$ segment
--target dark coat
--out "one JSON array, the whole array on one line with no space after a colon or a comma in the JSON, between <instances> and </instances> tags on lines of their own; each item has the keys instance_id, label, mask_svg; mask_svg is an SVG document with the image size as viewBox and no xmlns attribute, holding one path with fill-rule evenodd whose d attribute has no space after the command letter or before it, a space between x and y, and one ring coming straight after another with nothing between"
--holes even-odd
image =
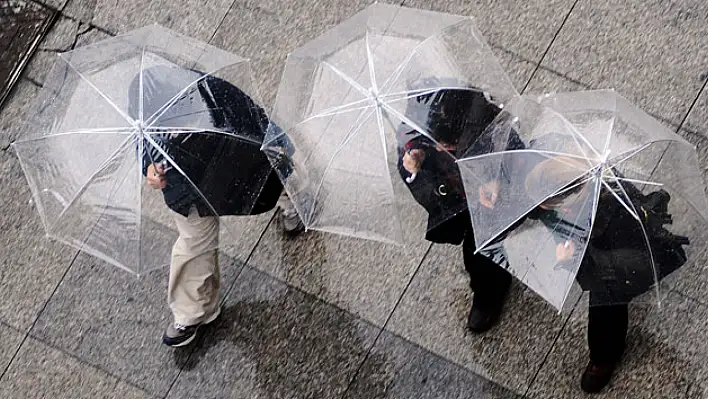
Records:
<instances>
[{"instance_id":1,"label":"dark coat","mask_svg":"<svg viewBox=\"0 0 708 399\"><path fill-rule=\"evenodd\" d=\"M198 80L164 115L157 120L156 126L176 126L211 129L233 133L234 136L218 133L173 134L153 135L163 149L185 173L187 178L175 168L169 167L165 175L167 186L163 191L164 200L170 209L186 216L191 206L195 205L200 216L214 215L212 208L219 215L250 215L265 212L274 207L282 191L282 185L266 156L260 149L268 124L268 119L263 109L237 87L219 78L211 76L199 80L201 74L195 71L177 71L168 67L159 66L144 70L143 75L145 119L154 113L181 89ZM143 147L143 175L150 163L157 162L161 155L153 146L145 141ZM130 89L132 94L130 98L138 99L140 77L136 77ZM138 113L136 101L131 101L131 114L135 117Z\"/></svg>"},{"instance_id":2,"label":"dark coat","mask_svg":"<svg viewBox=\"0 0 708 399\"><path fill-rule=\"evenodd\" d=\"M461 244L467 232L471 230L470 217L459 171L454 159L444 152L437 150L434 143L424 136L420 136L408 142L407 149L402 149L399 156L398 167L401 177L405 179L411 175L403 167L403 156L406 150L415 149L422 149L425 153L425 159L419 172L413 182L406 184L417 202L425 208L428 213L428 219L426 239L433 242L440 243Z\"/></svg>"},{"instance_id":3,"label":"dark coat","mask_svg":"<svg viewBox=\"0 0 708 399\"><path fill-rule=\"evenodd\" d=\"M433 242L459 245L466 237L473 238L471 220L464 188L458 167L454 159L444 152L438 151L431 140L423 136L419 136L407 142L405 147L400 150L398 165L400 176L405 179L411 175L403 167L403 156L405 152L414 149L421 149L425 151L425 158L415 179L408 186L416 201L424 207L428 213L428 219L426 239ZM463 153L467 156L471 156L477 153L485 153L489 151L489 146L481 141L486 137L481 137L482 132L498 113L499 109L484 108L486 124L478 124L466 135L467 143L473 144L464 144L453 156ZM524 145L516 132L512 131L508 139L507 150L524 149Z\"/></svg>"},{"instance_id":4,"label":"dark coat","mask_svg":"<svg viewBox=\"0 0 708 399\"><path fill-rule=\"evenodd\" d=\"M686 262L686 255L681 245L689 244L688 238L672 235L662 225L671 219L667 212L670 197L664 190L645 195L629 183L622 183L625 190L643 219L644 231L640 224L611 193L604 190L600 196L594 224L590 233L581 226L591 226L588 219L580 225L568 221L575 220L577 209L570 208L567 213L562 215L556 211L536 209L528 217L542 221L553 232L556 243L572 240L575 244L577 252L587 242L587 248L578 271L576 278L583 290L592 292L593 305L621 304L630 302L633 298L648 291L654 284L676 270ZM653 257L655 269L651 267L650 246ZM643 232L648 236L648 244Z\"/></svg>"}]
</instances>

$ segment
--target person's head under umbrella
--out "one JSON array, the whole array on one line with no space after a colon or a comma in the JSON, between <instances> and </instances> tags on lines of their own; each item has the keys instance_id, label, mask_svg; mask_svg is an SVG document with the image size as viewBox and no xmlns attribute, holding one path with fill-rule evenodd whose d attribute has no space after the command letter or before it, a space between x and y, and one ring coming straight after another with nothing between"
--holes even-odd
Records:
<instances>
[{"instance_id":1,"label":"person's head under umbrella","mask_svg":"<svg viewBox=\"0 0 708 399\"><path fill-rule=\"evenodd\" d=\"M599 165L593 168L586 160L565 156L554 156L537 164L526 177L525 185L527 194L539 205L531 215L544 223L553 234L556 245L556 258L558 262L578 261L584 245L588 246L586 256L594 266L579 269L579 280L586 290L595 291L596 297L603 293L609 302L628 302L633 297L644 292L659 279L669 274L685 263L686 259L682 246L691 243L687 238L672 234L664 225L671 224L672 218L668 208L670 196L663 188L645 195L634 184L627 182L618 170L612 169L598 170ZM627 278L616 270L632 269L633 273ZM598 270L604 270L601 280Z\"/></svg>"},{"instance_id":2,"label":"person's head under umbrella","mask_svg":"<svg viewBox=\"0 0 708 399\"><path fill-rule=\"evenodd\" d=\"M501 109L492 102L490 96L480 89L470 85L462 84L456 80L433 78L410 84L413 88L422 93L409 99L406 116L425 132L435 142L438 150L446 150L454 153L462 145L470 145L494 118ZM416 137L422 133L410 126L404 126L405 132L408 137L404 138L410 140L410 136Z\"/></svg>"},{"instance_id":3,"label":"person's head under umbrella","mask_svg":"<svg viewBox=\"0 0 708 399\"><path fill-rule=\"evenodd\" d=\"M565 261L570 259L577 253L576 242L585 242L589 238L590 227L587 216L591 215L593 204L591 193L591 178L588 174L588 163L576 158L565 156L555 156L540 162L532 168L525 180L525 187L526 193L535 203L539 204L536 214L541 215L541 220L549 224L553 223L552 231L557 242L556 251L556 257L558 261ZM548 193L555 194L550 197Z\"/></svg>"}]
</instances>

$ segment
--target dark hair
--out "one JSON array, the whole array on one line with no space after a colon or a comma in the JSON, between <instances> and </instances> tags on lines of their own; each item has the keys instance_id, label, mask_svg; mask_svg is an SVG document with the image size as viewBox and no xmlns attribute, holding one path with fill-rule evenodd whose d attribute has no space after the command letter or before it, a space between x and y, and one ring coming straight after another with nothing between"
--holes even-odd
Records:
<instances>
[{"instance_id":1,"label":"dark hair","mask_svg":"<svg viewBox=\"0 0 708 399\"><path fill-rule=\"evenodd\" d=\"M443 89L416 97L418 102L428 107L428 125L432 137L438 141L450 144L457 144L464 135L477 136L492 121L500 109L490 101L481 90L471 87L466 89L459 88L451 89Z\"/></svg>"}]
</instances>

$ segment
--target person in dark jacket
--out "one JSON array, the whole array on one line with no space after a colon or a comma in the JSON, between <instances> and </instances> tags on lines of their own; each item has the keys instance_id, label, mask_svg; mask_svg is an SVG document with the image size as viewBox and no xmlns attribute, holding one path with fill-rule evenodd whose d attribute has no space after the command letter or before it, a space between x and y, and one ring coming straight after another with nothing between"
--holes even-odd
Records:
<instances>
[{"instance_id":1,"label":"person in dark jacket","mask_svg":"<svg viewBox=\"0 0 708 399\"><path fill-rule=\"evenodd\" d=\"M213 76L202 77L201 72L156 65L145 70L134 79L129 89L130 113L139 123L160 126L160 132L145 134L138 142L143 173L149 185L162 191L165 203L173 213L179 236L172 250L168 292L168 300L174 319L163 335L163 343L174 347L186 345L194 340L198 328L215 320L220 312L219 300L220 274L218 264L219 217L229 215L254 215L274 209L283 188L279 178L260 147L269 121L265 113L248 95L232 84Z\"/></svg>"},{"instance_id":2,"label":"person in dark jacket","mask_svg":"<svg viewBox=\"0 0 708 399\"><path fill-rule=\"evenodd\" d=\"M662 226L672 220L668 212L669 194L662 189L645 195L630 183L618 181L612 183L614 194L604 187L599 197L594 223L580 220L590 218L593 201L593 185L586 176L571 183L557 195L544 201L528 217L540 221L552 232L556 245L557 267L571 267L578 264L578 257L582 256L576 279L583 290L590 292L590 302L588 328L588 345L590 349L590 360L581 379L581 388L588 393L599 392L610 380L614 370L623 355L628 325L628 304L633 298L650 290L655 283L676 270L686 262L686 255L682 247L691 243L687 238L671 234ZM527 194L541 202L545 198L536 188L570 181L588 164L573 158L556 157L539 163L526 177ZM645 229L618 199L624 199L627 206L636 211ZM576 164L577 168L557 168L559 159L566 164ZM588 247L583 254L581 249L586 243ZM618 171L612 171L616 176L621 177Z\"/></svg>"},{"instance_id":3,"label":"person in dark jacket","mask_svg":"<svg viewBox=\"0 0 708 399\"><path fill-rule=\"evenodd\" d=\"M507 261L502 251L493 251L484 255L475 253L475 242L464 189L455 157L464 154L501 110L481 89L470 87L467 89L440 89L413 98L409 104L406 114L426 129L433 140L404 124L399 139L404 144L399 151L399 172L417 202L425 208L429 215L426 239L435 243L443 243L463 246L465 268L469 275L474 297L467 325L471 331L481 333L491 328L500 316L505 298L511 283L511 277L502 264ZM498 189L498 181L489 181L480 191L480 201L491 209ZM510 137L509 149L524 148L517 135ZM445 87L445 83L432 79L423 83L425 87Z\"/></svg>"}]
</instances>

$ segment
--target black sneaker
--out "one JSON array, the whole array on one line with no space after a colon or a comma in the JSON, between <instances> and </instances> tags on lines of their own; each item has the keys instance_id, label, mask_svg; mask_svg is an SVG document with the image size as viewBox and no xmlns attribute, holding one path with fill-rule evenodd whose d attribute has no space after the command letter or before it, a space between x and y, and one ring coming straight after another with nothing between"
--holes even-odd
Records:
<instances>
[{"instance_id":1,"label":"black sneaker","mask_svg":"<svg viewBox=\"0 0 708 399\"><path fill-rule=\"evenodd\" d=\"M498 321L501 314L502 313L503 301L494 306L484 307L479 306L477 300L474 300L468 317L467 326L469 330L475 333L483 333L489 330Z\"/></svg>"},{"instance_id":2,"label":"black sneaker","mask_svg":"<svg viewBox=\"0 0 708 399\"><path fill-rule=\"evenodd\" d=\"M588 393L599 393L610 381L616 365L602 366L597 365L590 361L584 372L581 379L581 386L582 390Z\"/></svg>"},{"instance_id":3,"label":"black sneaker","mask_svg":"<svg viewBox=\"0 0 708 399\"><path fill-rule=\"evenodd\" d=\"M281 221L285 233L290 236L296 236L301 233L305 231L305 226L295 208L293 204L288 200L283 206L281 212Z\"/></svg>"},{"instance_id":4,"label":"black sneaker","mask_svg":"<svg viewBox=\"0 0 708 399\"><path fill-rule=\"evenodd\" d=\"M187 326L177 323L173 323L169 325L163 335L162 340L163 344L172 347L180 347L185 346L192 342L196 338L199 327L209 324L217 319L220 314L220 309L219 307L213 315L203 322L195 325Z\"/></svg>"}]
</instances>

